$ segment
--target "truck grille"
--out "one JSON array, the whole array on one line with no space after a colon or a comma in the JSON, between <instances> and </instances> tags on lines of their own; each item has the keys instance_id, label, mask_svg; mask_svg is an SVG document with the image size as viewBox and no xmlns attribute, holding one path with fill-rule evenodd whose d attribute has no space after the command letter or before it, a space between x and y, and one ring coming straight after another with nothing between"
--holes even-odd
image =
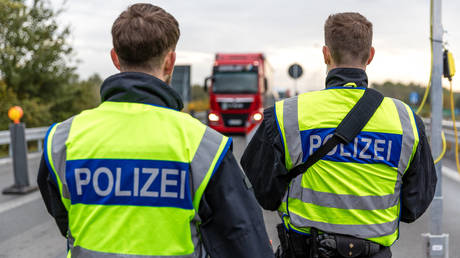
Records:
<instances>
[{"instance_id":1,"label":"truck grille","mask_svg":"<svg viewBox=\"0 0 460 258\"><path fill-rule=\"evenodd\" d=\"M251 107L252 102L218 102L219 106L222 110L237 109L249 109L250 105Z\"/></svg>"},{"instance_id":2,"label":"truck grille","mask_svg":"<svg viewBox=\"0 0 460 258\"><path fill-rule=\"evenodd\" d=\"M222 114L223 119L225 127L244 127L248 118L248 114Z\"/></svg>"}]
</instances>

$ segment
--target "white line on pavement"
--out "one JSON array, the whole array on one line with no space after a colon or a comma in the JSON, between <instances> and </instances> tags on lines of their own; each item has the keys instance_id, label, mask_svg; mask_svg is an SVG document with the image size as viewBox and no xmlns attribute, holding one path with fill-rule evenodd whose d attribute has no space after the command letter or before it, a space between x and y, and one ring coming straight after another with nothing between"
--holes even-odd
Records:
<instances>
[{"instance_id":1,"label":"white line on pavement","mask_svg":"<svg viewBox=\"0 0 460 258\"><path fill-rule=\"evenodd\" d=\"M7 211L18 207L24 205L28 203L36 200L40 198L41 197L39 193L40 192L35 192L28 195L11 200L4 203L0 203L0 214ZM460 175L454 170L445 166L443 166L443 175L449 178L450 179L460 183Z\"/></svg>"},{"instance_id":2,"label":"white line on pavement","mask_svg":"<svg viewBox=\"0 0 460 258\"><path fill-rule=\"evenodd\" d=\"M12 162L12 159L9 157L5 158L0 158L0 165L3 165L8 164ZM28 155L28 159L40 157L42 153L35 152L33 153L29 153Z\"/></svg>"},{"instance_id":3,"label":"white line on pavement","mask_svg":"<svg viewBox=\"0 0 460 258\"><path fill-rule=\"evenodd\" d=\"M1 158L0 161L0 165L8 164L12 162L10 161L12 161L10 157L6 158Z\"/></svg>"},{"instance_id":4,"label":"white line on pavement","mask_svg":"<svg viewBox=\"0 0 460 258\"><path fill-rule=\"evenodd\" d=\"M456 170L449 168L445 166L442 167L443 175L445 176L452 180L453 180L460 183L460 175Z\"/></svg>"},{"instance_id":5,"label":"white line on pavement","mask_svg":"<svg viewBox=\"0 0 460 258\"><path fill-rule=\"evenodd\" d=\"M33 193L32 193L23 197L22 197L5 202L0 204L0 214L2 213L18 207L24 205L28 203L36 200L40 198L41 197L38 191Z\"/></svg>"}]
</instances>

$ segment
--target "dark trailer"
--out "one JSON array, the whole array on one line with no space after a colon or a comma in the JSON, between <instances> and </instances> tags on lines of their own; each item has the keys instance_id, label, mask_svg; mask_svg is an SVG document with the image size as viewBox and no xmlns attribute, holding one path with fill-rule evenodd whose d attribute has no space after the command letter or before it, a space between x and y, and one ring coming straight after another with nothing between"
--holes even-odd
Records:
<instances>
[{"instance_id":1,"label":"dark trailer","mask_svg":"<svg viewBox=\"0 0 460 258\"><path fill-rule=\"evenodd\" d=\"M186 108L190 100L191 75L191 66L189 65L176 65L174 68L173 74L172 76L171 85L181 97L184 103L184 107Z\"/></svg>"}]
</instances>

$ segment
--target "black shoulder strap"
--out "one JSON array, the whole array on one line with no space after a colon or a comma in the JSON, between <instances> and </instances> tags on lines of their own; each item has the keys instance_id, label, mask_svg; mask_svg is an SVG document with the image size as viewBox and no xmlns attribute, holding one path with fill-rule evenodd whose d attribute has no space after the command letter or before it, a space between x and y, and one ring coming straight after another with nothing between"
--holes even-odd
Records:
<instances>
[{"instance_id":1,"label":"black shoulder strap","mask_svg":"<svg viewBox=\"0 0 460 258\"><path fill-rule=\"evenodd\" d=\"M303 173L340 143L347 144L353 140L365 126L380 105L384 98L384 96L379 92L371 88L367 88L362 96L351 110L340 123L336 129L333 136L308 158L306 162L295 167L289 171L288 175L289 181Z\"/></svg>"}]
</instances>

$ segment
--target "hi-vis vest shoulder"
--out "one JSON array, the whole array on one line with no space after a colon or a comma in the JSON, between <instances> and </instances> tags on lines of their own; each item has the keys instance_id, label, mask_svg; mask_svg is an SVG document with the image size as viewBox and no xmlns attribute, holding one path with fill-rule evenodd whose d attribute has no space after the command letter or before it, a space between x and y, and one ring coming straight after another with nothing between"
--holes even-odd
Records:
<instances>
[{"instance_id":1,"label":"hi-vis vest shoulder","mask_svg":"<svg viewBox=\"0 0 460 258\"><path fill-rule=\"evenodd\" d=\"M58 185L62 201L68 212L69 222L68 236L70 249L68 257L187 257L197 257L201 250L197 228L200 221L197 213L202 196L209 181L231 144L231 140L212 130L186 114L169 109L145 104L114 102L104 102L97 108L86 111L68 120L51 127L47 136L45 150L48 165Z\"/></svg>"},{"instance_id":2,"label":"hi-vis vest shoulder","mask_svg":"<svg viewBox=\"0 0 460 258\"><path fill-rule=\"evenodd\" d=\"M301 233L309 233L310 226L326 232L350 235L370 240L386 246L391 246L398 237L400 206L399 201L403 175L409 166L417 147L419 139L414 116L410 108L399 100L389 98L385 98L373 116L354 141L346 145L340 144L333 149L304 173L293 180L279 209L284 214L283 221L287 227ZM285 163L288 170L306 161L308 157L333 135L334 130L363 94L364 89L353 87L336 87L330 89L307 93L276 103L275 108L277 121L285 150Z\"/></svg>"}]
</instances>

